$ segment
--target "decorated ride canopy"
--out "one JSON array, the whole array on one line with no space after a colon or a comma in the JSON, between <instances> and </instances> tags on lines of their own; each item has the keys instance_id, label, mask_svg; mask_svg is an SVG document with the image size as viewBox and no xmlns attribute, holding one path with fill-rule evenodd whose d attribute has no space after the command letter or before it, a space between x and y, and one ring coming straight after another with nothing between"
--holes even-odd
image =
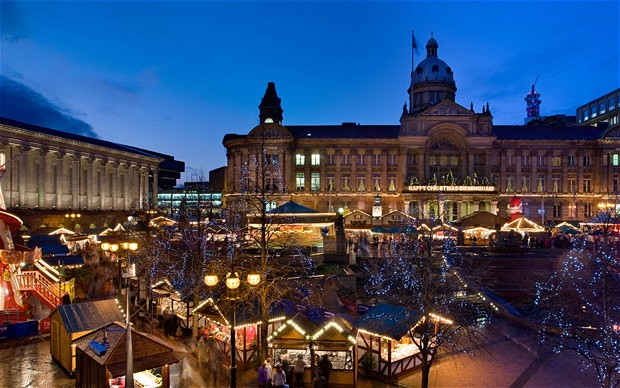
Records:
<instances>
[{"instance_id":1,"label":"decorated ride canopy","mask_svg":"<svg viewBox=\"0 0 620 388\"><path fill-rule=\"evenodd\" d=\"M515 231L521 233L536 233L545 232L545 229L534 222L524 217L520 217L512 221L503 225L501 229L503 231Z\"/></svg>"}]
</instances>

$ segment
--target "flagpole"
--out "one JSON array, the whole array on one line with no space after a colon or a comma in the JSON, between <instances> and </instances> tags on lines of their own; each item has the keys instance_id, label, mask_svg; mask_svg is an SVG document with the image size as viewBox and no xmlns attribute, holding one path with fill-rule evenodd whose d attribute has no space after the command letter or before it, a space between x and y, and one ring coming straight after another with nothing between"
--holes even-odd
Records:
<instances>
[{"instance_id":1,"label":"flagpole","mask_svg":"<svg viewBox=\"0 0 620 388\"><path fill-rule=\"evenodd\" d=\"M412 29L411 36L412 40L411 55L411 75L410 90L409 113L413 113L413 106L414 84L414 54L416 47L415 39L413 30Z\"/></svg>"}]
</instances>

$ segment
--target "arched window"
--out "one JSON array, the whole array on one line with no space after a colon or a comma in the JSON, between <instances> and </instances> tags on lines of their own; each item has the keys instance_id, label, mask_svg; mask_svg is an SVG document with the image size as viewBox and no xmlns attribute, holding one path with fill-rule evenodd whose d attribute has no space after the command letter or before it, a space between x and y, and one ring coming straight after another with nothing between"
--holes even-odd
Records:
<instances>
[{"instance_id":1,"label":"arched window","mask_svg":"<svg viewBox=\"0 0 620 388\"><path fill-rule=\"evenodd\" d=\"M437 65L433 65L431 71L435 73L439 72L439 69Z\"/></svg>"}]
</instances>

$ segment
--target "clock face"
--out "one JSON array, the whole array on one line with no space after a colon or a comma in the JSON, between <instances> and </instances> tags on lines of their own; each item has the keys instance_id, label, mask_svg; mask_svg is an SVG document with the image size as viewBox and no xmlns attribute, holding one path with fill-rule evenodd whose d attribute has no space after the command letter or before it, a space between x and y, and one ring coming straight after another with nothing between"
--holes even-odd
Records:
<instances>
[{"instance_id":1,"label":"clock face","mask_svg":"<svg viewBox=\"0 0 620 388\"><path fill-rule=\"evenodd\" d=\"M373 206L372 215L374 217L381 217L382 215L382 206L378 205L380 206Z\"/></svg>"}]
</instances>

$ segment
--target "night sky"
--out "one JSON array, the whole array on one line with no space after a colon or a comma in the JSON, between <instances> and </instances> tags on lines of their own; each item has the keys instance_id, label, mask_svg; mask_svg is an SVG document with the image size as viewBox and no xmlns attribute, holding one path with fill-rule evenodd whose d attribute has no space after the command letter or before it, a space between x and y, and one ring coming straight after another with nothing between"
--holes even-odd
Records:
<instances>
[{"instance_id":1,"label":"night sky","mask_svg":"<svg viewBox=\"0 0 620 388\"><path fill-rule=\"evenodd\" d=\"M456 102L468 108L472 101L477 112L488 102L496 124L522 124L525 117L525 97L534 81L542 99L541 115L574 114L576 107L620 87L619 32L620 6L618 1L599 2L591 1L462 1L356 2L352 1L222 2L198 1L1 1L1 43L0 114L9 118L170 154L187 163L188 174L201 169L204 174L227 163L222 138L227 133L245 134L258 123L258 106L269 81L274 81L284 109L284 125L338 124L345 121L363 124L398 124L410 79L413 29L418 45L416 64L426 56L424 47L432 32L439 44L438 55L453 69L457 88Z\"/></svg>"}]
</instances>

